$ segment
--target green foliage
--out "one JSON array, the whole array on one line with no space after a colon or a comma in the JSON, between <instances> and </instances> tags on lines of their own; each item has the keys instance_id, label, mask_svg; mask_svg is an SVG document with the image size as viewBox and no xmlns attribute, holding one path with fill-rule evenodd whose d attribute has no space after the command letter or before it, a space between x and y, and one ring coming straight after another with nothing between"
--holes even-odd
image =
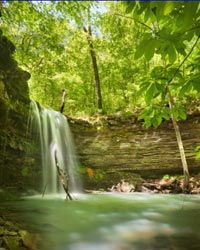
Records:
<instances>
[{"instance_id":1,"label":"green foliage","mask_svg":"<svg viewBox=\"0 0 200 250\"><path fill-rule=\"evenodd\" d=\"M199 160L200 160L200 146L197 146L196 149L196 159Z\"/></svg>"},{"instance_id":2,"label":"green foliage","mask_svg":"<svg viewBox=\"0 0 200 250\"><path fill-rule=\"evenodd\" d=\"M166 181L170 179L171 178L170 175L165 175L161 178Z\"/></svg>"},{"instance_id":3,"label":"green foliage","mask_svg":"<svg viewBox=\"0 0 200 250\"><path fill-rule=\"evenodd\" d=\"M27 177L28 176L30 172L30 168L28 167L23 167L21 171L21 173L23 177Z\"/></svg>"},{"instance_id":4,"label":"green foliage","mask_svg":"<svg viewBox=\"0 0 200 250\"><path fill-rule=\"evenodd\" d=\"M195 48L190 56L190 60L186 60L179 69L180 64L189 52L196 40L200 29L200 8L198 2L127 2L123 3L113 2L50 2L46 3L30 2L19 2L5 3L2 12L1 27L3 31L16 46L15 57L21 67L31 73L29 84L31 97L44 105L59 110L62 88L68 89L65 112L72 116L93 115L98 111L96 107L93 69L86 35L83 29L84 25L90 24L93 32L93 43L96 54L102 90L104 112L108 114L115 112L128 113L137 110L142 110L140 118L145 121L147 127L152 126L157 127L165 120L169 119L172 114L179 119L186 119L186 106L191 103L191 98L197 101L200 97L199 71L200 67L200 52ZM171 111L167 106L168 101L168 87L176 105Z\"/></svg>"}]
</instances>

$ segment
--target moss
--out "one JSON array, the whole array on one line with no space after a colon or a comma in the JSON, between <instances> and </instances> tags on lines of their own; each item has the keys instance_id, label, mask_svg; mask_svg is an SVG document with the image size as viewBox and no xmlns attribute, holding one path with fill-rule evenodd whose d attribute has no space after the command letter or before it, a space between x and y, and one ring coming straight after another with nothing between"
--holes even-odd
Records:
<instances>
[{"instance_id":1,"label":"moss","mask_svg":"<svg viewBox=\"0 0 200 250\"><path fill-rule=\"evenodd\" d=\"M0 249L16 250L23 249L30 249L34 250L38 249L39 243L41 244L41 240L38 235L30 233L22 227L22 225L16 223L6 219L7 218L0 217Z\"/></svg>"},{"instance_id":2,"label":"moss","mask_svg":"<svg viewBox=\"0 0 200 250\"><path fill-rule=\"evenodd\" d=\"M12 250L19 250L20 248L19 239L18 237L6 236L4 237L3 238L3 243L7 249Z\"/></svg>"}]
</instances>

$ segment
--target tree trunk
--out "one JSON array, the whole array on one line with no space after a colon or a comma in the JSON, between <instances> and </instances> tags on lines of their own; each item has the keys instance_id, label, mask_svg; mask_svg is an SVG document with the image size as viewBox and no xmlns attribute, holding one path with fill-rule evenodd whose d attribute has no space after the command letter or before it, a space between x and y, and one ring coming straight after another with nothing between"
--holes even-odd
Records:
<instances>
[{"instance_id":1,"label":"tree trunk","mask_svg":"<svg viewBox=\"0 0 200 250\"><path fill-rule=\"evenodd\" d=\"M72 197L69 192L68 187L68 181L67 174L59 167L58 162L57 156L57 152L55 152L55 156L54 154L55 160L57 171L59 178L64 190L65 190L66 194L66 198L67 200L67 196L69 200L72 200Z\"/></svg>"},{"instance_id":2,"label":"tree trunk","mask_svg":"<svg viewBox=\"0 0 200 250\"><path fill-rule=\"evenodd\" d=\"M60 109L60 113L63 113L65 105L65 103L66 91L64 88L62 92L61 104Z\"/></svg>"},{"instance_id":3,"label":"tree trunk","mask_svg":"<svg viewBox=\"0 0 200 250\"><path fill-rule=\"evenodd\" d=\"M90 54L92 62L93 69L95 81L95 87L96 97L97 105L98 109L102 110L103 106L102 105L102 97L101 93L100 80L98 68L97 62L96 55L93 44L92 39L92 35L91 26L89 26L88 29L85 27L83 27L83 29L87 36L88 46L89 46Z\"/></svg>"},{"instance_id":4,"label":"tree trunk","mask_svg":"<svg viewBox=\"0 0 200 250\"><path fill-rule=\"evenodd\" d=\"M171 112L171 117L175 132L178 145L181 158L183 169L184 178L185 180L184 186L187 190L189 183L189 173L188 166L185 154L185 152L183 144L180 130L175 116ZM171 111L173 108L173 99L169 90L168 88L168 97L169 97L168 101L170 109Z\"/></svg>"}]
</instances>

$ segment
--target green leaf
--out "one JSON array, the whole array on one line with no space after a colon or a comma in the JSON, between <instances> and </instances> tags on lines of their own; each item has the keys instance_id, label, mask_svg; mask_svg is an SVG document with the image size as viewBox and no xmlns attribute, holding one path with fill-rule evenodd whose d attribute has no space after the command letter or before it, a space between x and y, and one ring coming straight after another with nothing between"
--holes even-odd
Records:
<instances>
[{"instance_id":1,"label":"green leaf","mask_svg":"<svg viewBox=\"0 0 200 250\"><path fill-rule=\"evenodd\" d=\"M145 119L145 124L144 122L145 128L147 128L151 127L152 123L151 124L151 119Z\"/></svg>"},{"instance_id":2,"label":"green leaf","mask_svg":"<svg viewBox=\"0 0 200 250\"><path fill-rule=\"evenodd\" d=\"M176 52L172 43L171 46L169 46L167 51L169 59L169 62L173 64L176 60Z\"/></svg>"},{"instance_id":3,"label":"green leaf","mask_svg":"<svg viewBox=\"0 0 200 250\"><path fill-rule=\"evenodd\" d=\"M154 54L155 48L156 43L155 40L151 39L147 41L146 45L143 49L145 52L145 56L148 61L152 58Z\"/></svg>"},{"instance_id":4,"label":"green leaf","mask_svg":"<svg viewBox=\"0 0 200 250\"><path fill-rule=\"evenodd\" d=\"M29 175L30 169L28 167L24 167L21 171L22 176L25 177Z\"/></svg>"},{"instance_id":5,"label":"green leaf","mask_svg":"<svg viewBox=\"0 0 200 250\"><path fill-rule=\"evenodd\" d=\"M144 37L140 43L137 47L135 54L135 57L133 58L137 59L143 56L144 53L146 58L146 55L148 58L149 54L149 51L148 53L149 48L151 50L150 55L152 54L152 51L154 47L152 42L150 41L152 40L151 35L150 33L146 33L145 32ZM154 54L154 51L153 52Z\"/></svg>"},{"instance_id":6,"label":"green leaf","mask_svg":"<svg viewBox=\"0 0 200 250\"><path fill-rule=\"evenodd\" d=\"M160 116L156 116L158 117L154 117L152 120L152 123L155 128L157 128L162 122L162 117Z\"/></svg>"},{"instance_id":7,"label":"green leaf","mask_svg":"<svg viewBox=\"0 0 200 250\"><path fill-rule=\"evenodd\" d=\"M179 109L179 116L181 119L182 120L186 120L187 116L186 111L185 109Z\"/></svg>"},{"instance_id":8,"label":"green leaf","mask_svg":"<svg viewBox=\"0 0 200 250\"><path fill-rule=\"evenodd\" d=\"M136 3L134 2L127 2L125 3L127 7L126 6L126 11L124 11L128 14L132 12L134 8Z\"/></svg>"},{"instance_id":9,"label":"green leaf","mask_svg":"<svg viewBox=\"0 0 200 250\"><path fill-rule=\"evenodd\" d=\"M185 93L187 93L192 89L192 85L190 81L189 81L187 82L186 82L180 90L179 95L180 97L181 95L181 97L185 95Z\"/></svg>"},{"instance_id":10,"label":"green leaf","mask_svg":"<svg viewBox=\"0 0 200 250\"><path fill-rule=\"evenodd\" d=\"M165 15L167 15L173 11L175 7L174 2L167 2L166 4L165 2L163 13Z\"/></svg>"},{"instance_id":11,"label":"green leaf","mask_svg":"<svg viewBox=\"0 0 200 250\"><path fill-rule=\"evenodd\" d=\"M162 115L163 119L168 120L170 120L170 113L168 109L166 109L162 111Z\"/></svg>"},{"instance_id":12,"label":"green leaf","mask_svg":"<svg viewBox=\"0 0 200 250\"><path fill-rule=\"evenodd\" d=\"M153 82L148 89L145 95L145 100L148 105L154 97L157 92L158 92L155 84Z\"/></svg>"},{"instance_id":13,"label":"green leaf","mask_svg":"<svg viewBox=\"0 0 200 250\"><path fill-rule=\"evenodd\" d=\"M141 47L143 46L138 46L135 53L134 59L138 59L143 56L144 52L143 48Z\"/></svg>"},{"instance_id":14,"label":"green leaf","mask_svg":"<svg viewBox=\"0 0 200 250\"><path fill-rule=\"evenodd\" d=\"M185 51L186 47L184 43L183 42L179 40L175 40L174 42L174 46L175 46L177 52L184 56L186 56L186 52Z\"/></svg>"},{"instance_id":15,"label":"green leaf","mask_svg":"<svg viewBox=\"0 0 200 250\"><path fill-rule=\"evenodd\" d=\"M197 79L194 81L192 83L194 90L197 90L195 91L200 92L200 78L198 79Z\"/></svg>"},{"instance_id":16,"label":"green leaf","mask_svg":"<svg viewBox=\"0 0 200 250\"><path fill-rule=\"evenodd\" d=\"M165 88L166 90L165 85L157 83L156 84L156 88L159 92L159 94L165 92Z\"/></svg>"}]
</instances>

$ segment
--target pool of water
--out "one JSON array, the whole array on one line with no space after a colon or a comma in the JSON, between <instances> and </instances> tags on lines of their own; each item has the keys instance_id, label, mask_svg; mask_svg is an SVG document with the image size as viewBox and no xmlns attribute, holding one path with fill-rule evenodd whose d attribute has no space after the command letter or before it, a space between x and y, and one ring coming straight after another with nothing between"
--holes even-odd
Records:
<instances>
[{"instance_id":1,"label":"pool of water","mask_svg":"<svg viewBox=\"0 0 200 250\"><path fill-rule=\"evenodd\" d=\"M58 250L152 250L156 249L161 250L194 250L200 250L200 196L180 195L164 195L138 194L137 193L124 195L108 193L110 194L88 195L74 195L75 200L71 201L65 201L63 196L46 196L45 198L37 197L31 197L19 202L5 203L4 206L6 206L15 214L15 218L24 224L31 231L42 234L43 244L39 249Z\"/></svg>"}]
</instances>

